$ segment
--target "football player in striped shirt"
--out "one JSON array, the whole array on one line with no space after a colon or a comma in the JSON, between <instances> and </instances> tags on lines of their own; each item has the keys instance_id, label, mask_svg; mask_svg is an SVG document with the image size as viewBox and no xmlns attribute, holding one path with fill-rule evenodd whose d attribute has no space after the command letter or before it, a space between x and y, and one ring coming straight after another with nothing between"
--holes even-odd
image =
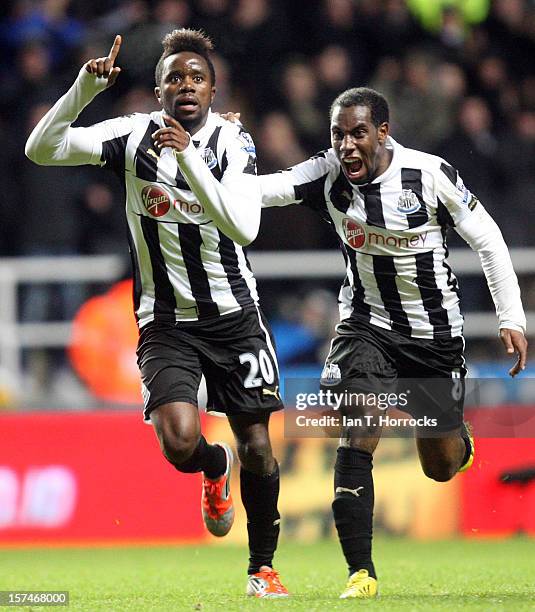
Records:
<instances>
[{"instance_id":1,"label":"football player in striped shirt","mask_svg":"<svg viewBox=\"0 0 535 612\"><path fill-rule=\"evenodd\" d=\"M279 470L271 448L268 427L270 412L281 409L277 363L269 327L258 306L256 284L243 248L256 237L260 221L261 193L256 178L255 145L243 127L230 124L209 111L215 92L215 72L210 56L212 43L202 32L184 29L171 32L163 39L163 52L155 71L155 92L161 111L116 118L83 129L71 125L95 96L113 84L121 71L116 62L123 39L117 36L108 56L86 62L72 87L39 122L28 139L25 153L36 163L47 165L100 165L117 173L126 193L126 212L134 275L134 309L140 332L137 360L141 371L145 420L154 426L164 457L182 473L204 472L202 512L207 529L216 536L225 536L233 524L234 510L230 490L232 451L225 443L209 444L201 433L196 397L202 373L206 378L209 409L226 413L236 440L241 467L241 494L247 515L250 555L246 594L258 597L284 597L289 595L271 564L278 541L280 516L278 512Z\"/></svg>"},{"instance_id":2,"label":"football player in striped shirt","mask_svg":"<svg viewBox=\"0 0 535 612\"><path fill-rule=\"evenodd\" d=\"M448 163L438 157L404 147L389 136L389 111L386 99L375 90L355 87L340 94L331 106L331 148L288 170L260 177L264 206L304 205L317 211L338 233L347 263L347 275L339 294L340 318L322 376L322 390L342 393L356 391L362 397L403 388L401 379L421 379L411 383L412 396L404 409L424 424L426 416L435 418L437 424L415 429L418 452L424 474L438 481L448 481L458 472L469 468L474 458L474 440L462 419L465 372L463 326L457 281L447 262L446 231L453 227L479 255L498 316L500 337L508 353L519 355L509 374L513 377L525 368L527 348L525 333L526 324L518 284L507 248L498 226ZM364 425L344 430L336 456L333 511L340 542L349 568L349 580L341 598L370 598L377 594L377 577L372 558L372 521L374 502L372 457L381 435L382 412L375 402L361 401L361 405L343 407L347 415L372 417Z\"/></svg>"}]
</instances>

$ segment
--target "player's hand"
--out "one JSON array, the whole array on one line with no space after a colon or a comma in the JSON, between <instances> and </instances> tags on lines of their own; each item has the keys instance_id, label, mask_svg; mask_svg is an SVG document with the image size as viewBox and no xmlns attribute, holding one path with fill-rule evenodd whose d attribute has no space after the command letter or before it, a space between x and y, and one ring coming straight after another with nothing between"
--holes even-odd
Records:
<instances>
[{"instance_id":1,"label":"player's hand","mask_svg":"<svg viewBox=\"0 0 535 612\"><path fill-rule=\"evenodd\" d=\"M220 117L225 120L233 123L237 123L239 124L242 122L240 121L241 113L239 112L235 112L230 111L223 113L219 113Z\"/></svg>"},{"instance_id":2,"label":"player's hand","mask_svg":"<svg viewBox=\"0 0 535 612\"><path fill-rule=\"evenodd\" d=\"M153 141L156 147L161 150L165 147L169 147L179 152L184 151L190 142L190 135L176 119L164 113L163 118L167 127L159 129L152 134Z\"/></svg>"},{"instance_id":3,"label":"player's hand","mask_svg":"<svg viewBox=\"0 0 535 612\"><path fill-rule=\"evenodd\" d=\"M528 343L523 333L518 331L506 328L500 329L500 337L505 347L508 354L512 354L516 352L518 356L516 363L509 371L510 376L514 377L521 371L525 369L527 357L527 349Z\"/></svg>"},{"instance_id":4,"label":"player's hand","mask_svg":"<svg viewBox=\"0 0 535 612\"><path fill-rule=\"evenodd\" d=\"M107 87L113 86L118 76L121 71L120 67L114 65L122 43L122 37L117 35L107 57L89 60L85 65L86 71L98 77L102 77L107 78Z\"/></svg>"}]
</instances>

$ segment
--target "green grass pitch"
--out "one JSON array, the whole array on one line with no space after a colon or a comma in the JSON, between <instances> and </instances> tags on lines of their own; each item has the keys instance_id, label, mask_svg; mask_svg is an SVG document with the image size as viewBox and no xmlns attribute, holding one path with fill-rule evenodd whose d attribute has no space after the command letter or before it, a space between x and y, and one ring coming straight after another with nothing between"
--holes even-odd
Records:
<instances>
[{"instance_id":1,"label":"green grass pitch","mask_svg":"<svg viewBox=\"0 0 535 612\"><path fill-rule=\"evenodd\" d=\"M433 610L535 610L535 541L522 538L496 541L464 540L441 542L416 542L404 539L378 538L375 545L375 558L380 577L380 598L374 601L340 601L338 597L346 578L342 556L336 541L325 541L309 545L281 542L275 564L293 597L287 600L255 600L244 597L246 557L245 548L230 546L63 549L0 549L0 590L69 590L71 603L68 608L53 608L58 610L111 611L200 611L297 610L316 611L346 610L365 605L367 609L424 611ZM52 608L33 606L30 610L48 610Z\"/></svg>"}]
</instances>

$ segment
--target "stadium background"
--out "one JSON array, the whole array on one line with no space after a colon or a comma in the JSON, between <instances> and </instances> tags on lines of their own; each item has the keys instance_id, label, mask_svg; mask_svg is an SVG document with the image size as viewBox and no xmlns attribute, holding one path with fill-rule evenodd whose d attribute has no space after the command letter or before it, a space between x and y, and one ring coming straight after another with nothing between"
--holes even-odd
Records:
<instances>
[{"instance_id":1,"label":"stadium background","mask_svg":"<svg viewBox=\"0 0 535 612\"><path fill-rule=\"evenodd\" d=\"M327 0L323 2L248 0L148 1L20 0L0 6L0 134L0 172L2 177L0 241L1 326L0 379L3 414L0 419L0 544L123 541L206 541L198 511L199 479L178 475L161 459L153 433L139 422L137 376L132 351L135 336L127 283L115 284L129 275L121 190L113 176L94 168L39 168L23 157L23 145L34 124L71 83L85 59L105 55L116 32L124 36L118 64L124 69L115 87L97 98L81 116L81 126L129 112L154 110L153 68L161 52L160 40L171 28L202 27L216 42L217 111L237 110L256 141L260 174L286 167L329 145L328 108L336 94L349 86L369 84L388 95L392 109L392 134L404 144L442 155L454 166L500 224L507 241L528 264L535 242L530 222L535 191L535 3L525 0L419 1ZM421 475L411 440L384 440L376 457L377 531L426 538L535 532L535 492L533 483L505 485L498 480L504 470L534 467L534 447L520 427L517 439L480 439L477 466L464 477L440 486ZM325 278L319 266L317 276L260 279L261 297L276 334L283 375L318 375L337 315L336 294L342 276ZM335 441L315 439L286 440L280 415L271 428L283 475L281 504L284 537L307 541L333 535L330 514L331 478ZM297 251L337 249L336 240L311 212L291 209L264 212L260 235L250 253L289 252L281 267L293 267ZM481 375L502 377L508 368L493 325L467 342L468 364ZM463 307L468 313L493 311L482 274L462 277ZM523 265L521 284L526 311L535 310L534 265ZM229 439L226 422L206 417L205 429L208 439ZM230 540L244 542L245 532L242 509ZM499 414L502 421L515 424L514 406ZM509 392L497 386L500 404L511 405ZM145 518L153 512L159 514L157 525ZM450 245L464 246L452 234ZM107 259L74 259L81 255ZM522 398L529 407L533 394Z\"/></svg>"}]
</instances>

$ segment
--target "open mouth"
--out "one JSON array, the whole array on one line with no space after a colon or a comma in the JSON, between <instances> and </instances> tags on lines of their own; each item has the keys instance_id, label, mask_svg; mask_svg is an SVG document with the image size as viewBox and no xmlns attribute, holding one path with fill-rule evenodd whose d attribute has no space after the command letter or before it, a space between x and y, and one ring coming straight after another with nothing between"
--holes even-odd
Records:
<instances>
[{"instance_id":1,"label":"open mouth","mask_svg":"<svg viewBox=\"0 0 535 612\"><path fill-rule=\"evenodd\" d=\"M355 180L361 178L364 170L364 165L362 159L358 158L348 158L343 160L344 165L347 177L351 180Z\"/></svg>"},{"instance_id":2,"label":"open mouth","mask_svg":"<svg viewBox=\"0 0 535 612\"><path fill-rule=\"evenodd\" d=\"M175 105L176 110L182 112L193 112L197 110L199 106L198 102L194 99L182 99L177 101Z\"/></svg>"}]
</instances>

